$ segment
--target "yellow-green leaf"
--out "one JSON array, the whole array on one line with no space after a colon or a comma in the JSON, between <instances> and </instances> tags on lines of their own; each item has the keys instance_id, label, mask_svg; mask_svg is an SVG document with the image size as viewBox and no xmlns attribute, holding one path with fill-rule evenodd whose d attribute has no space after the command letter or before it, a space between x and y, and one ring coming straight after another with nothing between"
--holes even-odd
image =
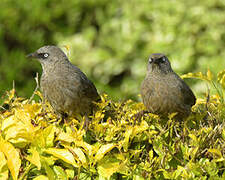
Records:
<instances>
[{"instance_id":1,"label":"yellow-green leaf","mask_svg":"<svg viewBox=\"0 0 225 180\"><path fill-rule=\"evenodd\" d=\"M74 178L74 173L75 175L74 171L76 170L72 169L66 169L65 171L68 178L70 179Z\"/></svg>"},{"instance_id":2,"label":"yellow-green leaf","mask_svg":"<svg viewBox=\"0 0 225 180\"><path fill-rule=\"evenodd\" d=\"M120 161L117 160L113 158L110 158L110 156L106 156L108 157L104 157L98 164L99 164L97 168L98 169L98 173L102 176L106 178L110 178L113 174L114 173L118 171L121 167L120 166Z\"/></svg>"},{"instance_id":3,"label":"yellow-green leaf","mask_svg":"<svg viewBox=\"0 0 225 180\"><path fill-rule=\"evenodd\" d=\"M217 76L218 77L217 80L225 90L225 70L224 70L220 72L219 72Z\"/></svg>"},{"instance_id":4,"label":"yellow-green leaf","mask_svg":"<svg viewBox=\"0 0 225 180\"><path fill-rule=\"evenodd\" d=\"M148 129L148 123L145 121L141 121L140 125L136 126L138 125L134 126L134 130L133 131L132 136L136 136L137 134L141 133L146 130Z\"/></svg>"},{"instance_id":5,"label":"yellow-green leaf","mask_svg":"<svg viewBox=\"0 0 225 180\"><path fill-rule=\"evenodd\" d=\"M25 112L29 113L30 119L33 119L37 114L41 112L42 105L40 103L36 103L34 104L25 104L23 107Z\"/></svg>"},{"instance_id":6,"label":"yellow-green leaf","mask_svg":"<svg viewBox=\"0 0 225 180\"><path fill-rule=\"evenodd\" d=\"M32 180L49 180L49 178L43 175L41 175L36 177Z\"/></svg>"},{"instance_id":7,"label":"yellow-green leaf","mask_svg":"<svg viewBox=\"0 0 225 180\"><path fill-rule=\"evenodd\" d=\"M125 152L129 151L128 150L130 137L132 135L133 131L133 127L128 127L126 130L126 132L124 134L125 137L123 143L123 147Z\"/></svg>"},{"instance_id":8,"label":"yellow-green leaf","mask_svg":"<svg viewBox=\"0 0 225 180\"><path fill-rule=\"evenodd\" d=\"M66 133L62 131L62 132L59 133L57 137L57 140L64 141L70 143L74 141L74 138L71 134L67 133Z\"/></svg>"},{"instance_id":9,"label":"yellow-green leaf","mask_svg":"<svg viewBox=\"0 0 225 180\"><path fill-rule=\"evenodd\" d=\"M21 166L21 162L20 158L19 153L14 147L12 144L6 141L0 136L0 151L4 153L4 154L7 159L7 164L13 178L13 180L17 180L19 172L20 166Z\"/></svg>"},{"instance_id":10,"label":"yellow-green leaf","mask_svg":"<svg viewBox=\"0 0 225 180\"><path fill-rule=\"evenodd\" d=\"M5 168L6 165L7 167L7 161L3 153L4 152L0 152L0 179L3 180L7 180L8 178L8 168Z\"/></svg>"},{"instance_id":11,"label":"yellow-green leaf","mask_svg":"<svg viewBox=\"0 0 225 180\"><path fill-rule=\"evenodd\" d=\"M208 80L210 80L211 81L213 77L213 74L212 73L208 68L207 75Z\"/></svg>"},{"instance_id":12,"label":"yellow-green leaf","mask_svg":"<svg viewBox=\"0 0 225 180\"><path fill-rule=\"evenodd\" d=\"M189 134L188 136L192 139L195 144L197 143L198 145L198 140L196 136L193 134Z\"/></svg>"},{"instance_id":13,"label":"yellow-green leaf","mask_svg":"<svg viewBox=\"0 0 225 180\"><path fill-rule=\"evenodd\" d=\"M51 154L56 157L64 161L65 162L70 164L74 166L74 167L78 167L78 166L75 161L72 153L67 149L63 149L51 148L47 148L49 149L45 150L46 153Z\"/></svg>"},{"instance_id":14,"label":"yellow-green leaf","mask_svg":"<svg viewBox=\"0 0 225 180\"><path fill-rule=\"evenodd\" d=\"M208 75L205 75L201 72L197 72L195 73L188 73L181 76L183 78L195 78L203 80L205 80L209 81L208 77L206 76Z\"/></svg>"},{"instance_id":15,"label":"yellow-green leaf","mask_svg":"<svg viewBox=\"0 0 225 180\"><path fill-rule=\"evenodd\" d=\"M38 170L42 169L41 168L41 163L39 154L37 150L35 149L37 148L32 148L28 150L30 151L29 152L32 154L30 156L29 154L26 158L26 159L36 166L37 166Z\"/></svg>"},{"instance_id":16,"label":"yellow-green leaf","mask_svg":"<svg viewBox=\"0 0 225 180\"><path fill-rule=\"evenodd\" d=\"M14 88L10 91L8 93L7 91L8 98L5 102L5 103L9 104L13 97L15 97L15 92L16 92Z\"/></svg>"},{"instance_id":17,"label":"yellow-green leaf","mask_svg":"<svg viewBox=\"0 0 225 180\"><path fill-rule=\"evenodd\" d=\"M153 150L150 150L149 153L149 159L152 160L153 156Z\"/></svg>"},{"instance_id":18,"label":"yellow-green leaf","mask_svg":"<svg viewBox=\"0 0 225 180\"><path fill-rule=\"evenodd\" d=\"M225 130L223 128L222 133L222 137L224 141L225 139Z\"/></svg>"},{"instance_id":19,"label":"yellow-green leaf","mask_svg":"<svg viewBox=\"0 0 225 180\"><path fill-rule=\"evenodd\" d=\"M102 159L107 152L108 152L115 147L117 146L112 143L110 144L102 145L98 151L97 152L95 156L95 160L98 161Z\"/></svg>"},{"instance_id":20,"label":"yellow-green leaf","mask_svg":"<svg viewBox=\"0 0 225 180\"><path fill-rule=\"evenodd\" d=\"M209 152L220 158L222 158L223 157L221 151L218 149L209 149L208 152Z\"/></svg>"},{"instance_id":21,"label":"yellow-green leaf","mask_svg":"<svg viewBox=\"0 0 225 180\"><path fill-rule=\"evenodd\" d=\"M1 129L3 134L4 134L6 140L20 147L23 147L32 141L34 137L36 129L31 123L31 119L29 113L22 108L15 108L15 114L12 115L8 117L3 120Z\"/></svg>"},{"instance_id":22,"label":"yellow-green leaf","mask_svg":"<svg viewBox=\"0 0 225 180\"><path fill-rule=\"evenodd\" d=\"M54 166L53 169L56 174L57 178L57 179L62 180L67 180L67 175L63 169L62 167L58 166Z\"/></svg>"},{"instance_id":23,"label":"yellow-green leaf","mask_svg":"<svg viewBox=\"0 0 225 180\"><path fill-rule=\"evenodd\" d=\"M79 147L80 147L84 148L87 152L89 156L93 155L93 154L95 151L94 147L91 145L83 141L76 141L76 145Z\"/></svg>"},{"instance_id":24,"label":"yellow-green leaf","mask_svg":"<svg viewBox=\"0 0 225 180\"><path fill-rule=\"evenodd\" d=\"M55 136L54 137L55 133L55 126L51 125L52 126L48 126L45 130L44 128L43 134L44 132L45 142L46 140L45 144L46 142L46 147L52 147L53 145L54 138Z\"/></svg>"},{"instance_id":25,"label":"yellow-green leaf","mask_svg":"<svg viewBox=\"0 0 225 180\"><path fill-rule=\"evenodd\" d=\"M86 158L86 157L83 152L80 148L71 148L70 150L74 152L72 153L75 153L80 161L83 163L81 164L86 164L87 163Z\"/></svg>"}]
</instances>

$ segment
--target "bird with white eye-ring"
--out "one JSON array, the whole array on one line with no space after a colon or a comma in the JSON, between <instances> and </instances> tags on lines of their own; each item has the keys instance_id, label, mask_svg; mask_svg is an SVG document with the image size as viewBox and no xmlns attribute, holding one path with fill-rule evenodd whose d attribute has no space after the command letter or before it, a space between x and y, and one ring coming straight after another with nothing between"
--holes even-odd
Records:
<instances>
[{"instance_id":1,"label":"bird with white eye-ring","mask_svg":"<svg viewBox=\"0 0 225 180\"><path fill-rule=\"evenodd\" d=\"M145 105L146 109L134 115L135 119L134 120L134 125L136 122L136 120L140 120L142 116L147 113L151 113L156 114L164 118L168 117L168 115L172 113L176 113L174 119L181 121L188 117L191 112L191 108L196 102L196 98L194 94L188 85L174 72L168 59L164 54L160 53L153 53L150 57L147 67L147 71L146 76L142 83L141 88L141 95L144 106Z\"/></svg>"},{"instance_id":2,"label":"bird with white eye-ring","mask_svg":"<svg viewBox=\"0 0 225 180\"><path fill-rule=\"evenodd\" d=\"M95 86L79 68L70 63L69 59L63 51L59 48L55 46L44 46L27 56L29 58L35 58L41 63L43 71L40 81L40 87L43 94L43 103L47 101L49 102L57 116L66 123L66 119L70 118L68 116L83 120L84 116L84 122L83 127L86 131L88 129L89 121L89 116L94 112L97 107L94 102L102 101L100 97Z\"/></svg>"},{"instance_id":3,"label":"bird with white eye-ring","mask_svg":"<svg viewBox=\"0 0 225 180\"><path fill-rule=\"evenodd\" d=\"M50 55L47 53L45 53L44 56L46 58Z\"/></svg>"},{"instance_id":4,"label":"bird with white eye-ring","mask_svg":"<svg viewBox=\"0 0 225 180\"><path fill-rule=\"evenodd\" d=\"M155 53L150 56L146 76L141 86L141 94L143 102L149 112L162 116L166 116L171 113L177 113L178 119L182 119L189 116L191 112L191 107L195 104L196 100L195 96L192 91L189 87L173 70L168 59L164 54L159 53Z\"/></svg>"}]
</instances>

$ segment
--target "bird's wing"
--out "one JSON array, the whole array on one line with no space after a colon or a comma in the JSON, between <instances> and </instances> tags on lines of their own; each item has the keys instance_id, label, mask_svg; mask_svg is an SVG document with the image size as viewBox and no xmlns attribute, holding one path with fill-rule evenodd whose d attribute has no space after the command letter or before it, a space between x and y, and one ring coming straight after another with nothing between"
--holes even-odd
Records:
<instances>
[{"instance_id":1,"label":"bird's wing","mask_svg":"<svg viewBox=\"0 0 225 180\"><path fill-rule=\"evenodd\" d=\"M181 83L179 87L180 87L181 92L183 95L184 99L184 103L188 105L193 106L196 102L196 98L192 91L186 83L182 80L181 82L180 80Z\"/></svg>"},{"instance_id":2,"label":"bird's wing","mask_svg":"<svg viewBox=\"0 0 225 180\"><path fill-rule=\"evenodd\" d=\"M151 96L154 92L154 85L151 84L150 86L149 81L148 79L144 79L143 83L142 81L141 90L141 94L143 102L147 108L151 107L149 106L149 102L151 102L150 98Z\"/></svg>"},{"instance_id":3,"label":"bird's wing","mask_svg":"<svg viewBox=\"0 0 225 180\"><path fill-rule=\"evenodd\" d=\"M71 66L74 68L70 68L70 76L67 77L68 81L70 81L71 84L73 84L71 91L76 92L77 92L80 98L87 98L91 100L92 101L96 101L100 100L100 97L95 86L86 76L79 68L73 65Z\"/></svg>"},{"instance_id":4,"label":"bird's wing","mask_svg":"<svg viewBox=\"0 0 225 180\"><path fill-rule=\"evenodd\" d=\"M99 101L100 99L100 97L94 84L89 80L85 77L82 77L80 82L81 82L80 86L82 95L92 100L93 101Z\"/></svg>"}]
</instances>

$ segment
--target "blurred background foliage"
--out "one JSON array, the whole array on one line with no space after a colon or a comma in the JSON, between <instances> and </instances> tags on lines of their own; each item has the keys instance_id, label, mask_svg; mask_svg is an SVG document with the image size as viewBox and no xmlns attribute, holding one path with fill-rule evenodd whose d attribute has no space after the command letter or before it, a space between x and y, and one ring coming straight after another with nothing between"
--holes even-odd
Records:
<instances>
[{"instance_id":1,"label":"blurred background foliage","mask_svg":"<svg viewBox=\"0 0 225 180\"><path fill-rule=\"evenodd\" d=\"M150 54L154 52L161 52L167 54L175 71L180 75L189 72L206 72L208 68L213 72L217 73L225 67L225 62L224 58L225 54L225 0L183 0L177 1L173 0L169 1L165 0L126 0L122 1L118 0L109 1L105 0L48 0L32 1L22 0L18 1L12 0L1 0L0 12L0 95L4 94L5 90L11 89L14 79L17 92L19 95L29 97L35 88L36 84L34 78L37 72L41 73L41 66L37 61L25 59L26 54L34 51L43 45L54 44L60 46L68 55L72 63L80 67L95 84L100 92L106 92L115 99L123 100L128 98L139 99L140 84L144 77L146 72L147 61ZM206 86L197 80L192 80L187 83L191 85L195 93L199 95L207 90ZM64 46L70 47L68 51Z\"/></svg>"}]
</instances>

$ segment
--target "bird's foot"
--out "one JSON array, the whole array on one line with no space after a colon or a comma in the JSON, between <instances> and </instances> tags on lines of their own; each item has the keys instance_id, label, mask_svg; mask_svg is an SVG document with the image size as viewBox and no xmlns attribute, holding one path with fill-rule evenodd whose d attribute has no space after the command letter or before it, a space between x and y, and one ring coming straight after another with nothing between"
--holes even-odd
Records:
<instances>
[{"instance_id":1,"label":"bird's foot","mask_svg":"<svg viewBox=\"0 0 225 180\"><path fill-rule=\"evenodd\" d=\"M83 130L84 128L86 132L87 131L90 123L90 121L87 115L85 115L84 125L83 126Z\"/></svg>"}]
</instances>

